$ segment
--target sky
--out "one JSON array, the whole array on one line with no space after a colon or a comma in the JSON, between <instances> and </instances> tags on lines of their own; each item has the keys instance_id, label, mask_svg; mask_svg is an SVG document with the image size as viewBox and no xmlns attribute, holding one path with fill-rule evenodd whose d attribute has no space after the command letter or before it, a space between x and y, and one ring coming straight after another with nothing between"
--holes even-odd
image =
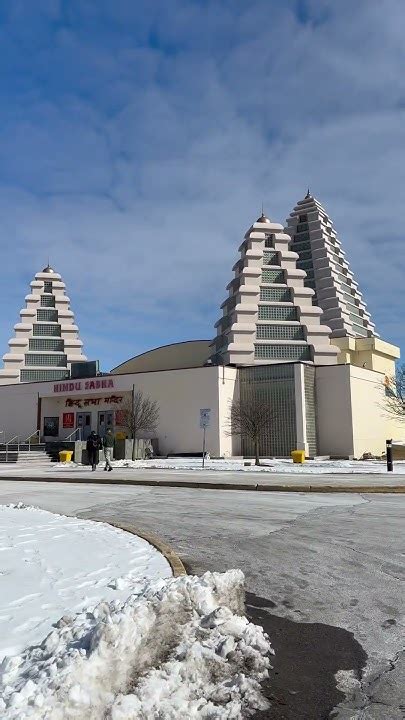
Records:
<instances>
[{"instance_id":1,"label":"sky","mask_svg":"<svg viewBox=\"0 0 405 720\"><path fill-rule=\"evenodd\" d=\"M33 276L49 262L63 276L89 360L98 358L104 371L145 350L172 342L212 337L242 237L263 207L271 219L282 224L309 187L331 216L381 337L405 348L405 229L405 75L404 0L172 0L2 0L0 7L0 216L2 279L0 285L0 355L5 352Z\"/></svg>"}]
</instances>

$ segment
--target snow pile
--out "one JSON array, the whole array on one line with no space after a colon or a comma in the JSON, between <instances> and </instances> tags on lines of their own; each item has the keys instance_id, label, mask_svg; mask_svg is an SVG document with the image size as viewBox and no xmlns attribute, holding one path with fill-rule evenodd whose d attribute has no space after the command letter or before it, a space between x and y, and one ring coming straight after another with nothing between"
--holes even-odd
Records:
<instances>
[{"instance_id":1,"label":"snow pile","mask_svg":"<svg viewBox=\"0 0 405 720\"><path fill-rule=\"evenodd\" d=\"M19 503L0 507L0 662L5 655L16 655L26 647L41 642L57 620L67 612L75 614L94 606L102 601L126 600L131 593L141 592L148 581L172 577L171 567L162 554L145 540L104 523L55 514Z\"/></svg>"},{"instance_id":2,"label":"snow pile","mask_svg":"<svg viewBox=\"0 0 405 720\"><path fill-rule=\"evenodd\" d=\"M272 653L270 642L261 628L250 623L242 615L244 608L244 576L238 569L222 573L207 573L202 577L184 577L150 582L141 596L132 595L124 602L102 602L91 612L83 612L73 617L63 617L40 646L29 648L19 656L5 659L0 667L0 715L5 720L65 720L99 720L104 717L113 720L173 720L199 718L235 720L268 706L260 691L260 681L267 677L269 666L268 653Z\"/></svg>"},{"instance_id":3,"label":"snow pile","mask_svg":"<svg viewBox=\"0 0 405 720\"><path fill-rule=\"evenodd\" d=\"M292 459L272 458L261 458L261 466L255 466L253 460L242 460L237 458L221 459L210 459L205 461L205 467L202 468L202 458L157 458L150 460L117 460L112 462L113 468L127 471L144 469L206 472L210 471L251 473L302 474L328 474L387 473L386 460L310 460L302 464L294 464ZM71 463L56 463L46 467L46 472L52 473L56 470L63 471L91 471L90 467ZM395 474L405 474L405 461L395 461ZM99 464L98 470L103 470L103 465ZM250 462L249 466L243 463Z\"/></svg>"}]
</instances>

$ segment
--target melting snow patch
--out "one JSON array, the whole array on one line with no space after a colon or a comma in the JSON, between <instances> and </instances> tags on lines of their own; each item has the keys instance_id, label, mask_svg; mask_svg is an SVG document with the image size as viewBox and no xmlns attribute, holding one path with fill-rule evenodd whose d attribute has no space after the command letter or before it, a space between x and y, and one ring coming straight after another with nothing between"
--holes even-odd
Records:
<instances>
[{"instance_id":1,"label":"melting snow patch","mask_svg":"<svg viewBox=\"0 0 405 720\"><path fill-rule=\"evenodd\" d=\"M29 648L19 656L4 659L0 667L1 717L5 720L101 720L152 720L218 719L236 720L268 706L260 692L260 683L268 674L271 645L264 631L244 618L244 576L238 569L222 573L206 573L202 578L188 577L155 580L146 586L142 595L132 595L125 601L101 602L90 612L82 612L73 617L63 617L41 645Z\"/></svg>"}]
</instances>

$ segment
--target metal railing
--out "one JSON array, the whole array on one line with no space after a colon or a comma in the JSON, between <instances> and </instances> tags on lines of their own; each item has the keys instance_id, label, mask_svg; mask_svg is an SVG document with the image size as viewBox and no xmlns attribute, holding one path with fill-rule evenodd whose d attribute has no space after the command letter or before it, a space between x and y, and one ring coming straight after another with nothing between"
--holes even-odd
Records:
<instances>
[{"instance_id":1,"label":"metal railing","mask_svg":"<svg viewBox=\"0 0 405 720\"><path fill-rule=\"evenodd\" d=\"M65 441L71 440L75 435L78 431L79 434L78 439L80 442L82 439L82 429L81 427L77 427L72 433L65 438Z\"/></svg>"},{"instance_id":2,"label":"metal railing","mask_svg":"<svg viewBox=\"0 0 405 720\"><path fill-rule=\"evenodd\" d=\"M24 444L28 443L28 448L30 452L31 448L31 442L32 438L37 437L38 439L38 441L34 444L39 444L40 438L40 430L38 429L34 432L24 440L22 444Z\"/></svg>"},{"instance_id":3,"label":"metal railing","mask_svg":"<svg viewBox=\"0 0 405 720\"><path fill-rule=\"evenodd\" d=\"M13 441L17 440L17 448L19 452L19 436L17 435L13 437L6 443L5 442L6 452L6 462L8 462L8 459L9 445L13 443Z\"/></svg>"}]
</instances>

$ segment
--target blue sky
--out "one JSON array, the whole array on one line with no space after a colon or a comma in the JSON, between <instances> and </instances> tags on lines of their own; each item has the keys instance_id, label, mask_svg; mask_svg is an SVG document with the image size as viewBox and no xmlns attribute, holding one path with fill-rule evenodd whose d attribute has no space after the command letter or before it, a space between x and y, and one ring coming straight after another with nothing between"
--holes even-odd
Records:
<instances>
[{"instance_id":1,"label":"blue sky","mask_svg":"<svg viewBox=\"0 0 405 720\"><path fill-rule=\"evenodd\" d=\"M48 256L65 280L89 359L100 358L104 371L148 348L174 341L211 337L243 233L260 212L262 200L269 217L282 223L309 186L333 219L381 337L405 347L404 309L405 105L404 0L232 0L114 0L2 0L0 11L1 70L0 207L2 259L0 354L5 352L32 276L46 264Z\"/></svg>"}]
</instances>

